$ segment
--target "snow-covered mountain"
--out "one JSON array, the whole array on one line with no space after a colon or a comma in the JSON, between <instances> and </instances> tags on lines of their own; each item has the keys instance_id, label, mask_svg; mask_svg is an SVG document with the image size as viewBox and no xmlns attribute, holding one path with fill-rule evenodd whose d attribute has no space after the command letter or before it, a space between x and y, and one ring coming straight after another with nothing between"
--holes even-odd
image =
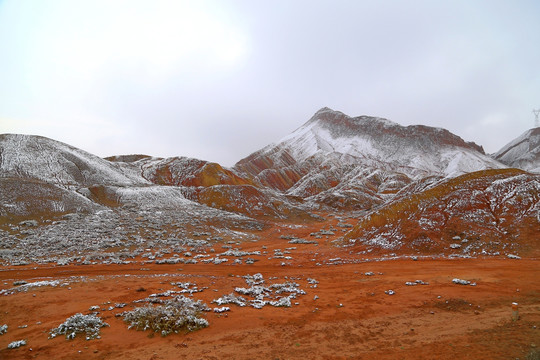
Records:
<instances>
[{"instance_id":1,"label":"snow-covered mountain","mask_svg":"<svg viewBox=\"0 0 540 360\"><path fill-rule=\"evenodd\" d=\"M537 235L540 230L540 175L510 168L485 154L480 146L467 142L446 130L423 126L402 126L381 118L362 116L354 118L324 107L305 124L276 144L272 144L239 161L232 169L215 163L184 157L160 158L144 155L122 155L103 159L64 143L38 136L0 134L0 234L9 234L9 254L26 254L25 244L20 239L70 252L77 247L64 248L60 239L70 238L71 245L99 240L99 247L136 246L152 247L156 241L165 246L177 246L180 238L190 244L200 240L189 239L204 233L208 242L214 238L234 241L241 231L243 238L249 238L269 224L284 221L288 225L316 221L329 214L342 213L361 221L342 240L362 251L404 251L412 254L445 252L458 256L514 251L533 253L537 247ZM503 148L496 157L513 167L538 170L540 129L533 129Z\"/></svg>"},{"instance_id":2,"label":"snow-covered mountain","mask_svg":"<svg viewBox=\"0 0 540 360\"><path fill-rule=\"evenodd\" d=\"M151 184L140 176L125 174L114 164L82 150L58 141L39 136L12 134L1 134L0 139L0 178L15 177L29 179L36 179L65 188L98 185L113 185L122 186Z\"/></svg>"},{"instance_id":3,"label":"snow-covered mountain","mask_svg":"<svg viewBox=\"0 0 540 360\"><path fill-rule=\"evenodd\" d=\"M540 173L540 128L534 128L527 131L506 145L494 155L493 155L495 159L511 167L519 168L531 172Z\"/></svg>"},{"instance_id":4,"label":"snow-covered mountain","mask_svg":"<svg viewBox=\"0 0 540 360\"><path fill-rule=\"evenodd\" d=\"M289 198L277 191L254 184L252 180L241 176L234 170L223 167L219 164L197 159L184 157L158 158L141 155L108 157L126 174L133 177L139 175L153 184L176 188L187 199L218 209L255 217L288 218L299 218L306 219L312 216L298 207L299 202Z\"/></svg>"},{"instance_id":5,"label":"snow-covered mountain","mask_svg":"<svg viewBox=\"0 0 540 360\"><path fill-rule=\"evenodd\" d=\"M446 130L424 126L403 126L382 118L364 116L352 117L324 107L301 127L275 144L271 144L240 161L231 169L206 161L184 157L158 158L145 155L124 155L103 159L69 145L39 136L0 134L0 174L6 188L13 186L12 181L27 181L26 189L33 188L47 200L46 210L56 206L59 212L66 207L57 205L63 201L54 202L55 196L67 199L68 208L92 209L131 206L185 208L192 202L222 210L255 217L288 218L311 218L307 211L325 208L347 210L369 210L390 200L402 189L430 176L438 180L480 170L504 168L503 164L485 155L481 146L467 142ZM50 186L73 192L68 194Z\"/></svg>"},{"instance_id":6,"label":"snow-covered mountain","mask_svg":"<svg viewBox=\"0 0 540 360\"><path fill-rule=\"evenodd\" d=\"M323 162L330 156L346 163L401 172L413 178L419 178L430 175L455 176L468 172L492 168L503 168L503 165L484 154L483 149L474 143L469 143L444 129L418 125L406 127L382 118L364 116L352 117L328 108L322 108L309 121L276 144L272 144L239 161L235 167L251 174L257 175L267 169L283 169L299 163L311 161Z\"/></svg>"},{"instance_id":7,"label":"snow-covered mountain","mask_svg":"<svg viewBox=\"0 0 540 360\"><path fill-rule=\"evenodd\" d=\"M113 162L122 169L123 172L131 177L141 176L146 181L154 184L176 186L201 186L206 187L216 185L240 185L253 184L249 179L243 178L232 169L225 168L218 164L198 159L185 157L157 158L144 155L125 155L109 157L105 159Z\"/></svg>"},{"instance_id":8,"label":"snow-covered mountain","mask_svg":"<svg viewBox=\"0 0 540 360\"><path fill-rule=\"evenodd\" d=\"M152 209L172 211L177 214L184 213L198 214L200 221L207 216L215 217L221 211L223 219L230 219L233 212L249 215L282 216L284 208L293 213L294 206L281 194L271 191L266 197L267 203L281 205L275 209L269 207L260 210L259 201L252 203L248 200L233 199L235 193L229 190L230 196L221 196L219 203L209 196L199 199L190 188L205 187L227 184L231 186L248 184L249 181L236 176L234 172L218 165L197 159L181 158L160 159L147 156L116 156L111 162L61 142L38 136L11 134L2 134L0 140L0 217L12 219L22 217L53 217L70 212L90 213L109 208ZM246 202L245 207L230 206L240 201ZM307 212L298 210L302 214L307 216ZM274 197L284 198L281 202ZM251 193L261 191L254 189Z\"/></svg>"},{"instance_id":9,"label":"snow-covered mountain","mask_svg":"<svg viewBox=\"0 0 540 360\"><path fill-rule=\"evenodd\" d=\"M476 144L467 142L447 130L419 125L406 127L382 118L364 116L352 117L324 107L301 127L275 144L271 144L239 161L233 168L252 176L255 182L304 198L311 196L328 204L358 198L357 205L364 208L370 203L381 203L386 197L413 181L429 176L454 177L464 173L487 169L506 168L504 165L484 154L483 149Z\"/></svg>"}]
</instances>

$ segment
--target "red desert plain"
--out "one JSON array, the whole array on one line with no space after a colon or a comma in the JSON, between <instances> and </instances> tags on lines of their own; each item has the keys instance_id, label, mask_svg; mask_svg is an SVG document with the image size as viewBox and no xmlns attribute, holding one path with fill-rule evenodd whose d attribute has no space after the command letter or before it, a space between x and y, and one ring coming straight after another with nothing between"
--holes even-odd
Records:
<instances>
[{"instance_id":1,"label":"red desert plain","mask_svg":"<svg viewBox=\"0 0 540 360\"><path fill-rule=\"evenodd\" d=\"M220 257L223 262L169 263L160 264L146 258L135 258L127 264L41 265L5 266L0 270L0 326L7 323L8 331L0 337L0 359L363 359L536 359L540 342L540 265L537 257L510 258L503 256L456 258L433 256L401 256L397 254L366 254L349 247L335 247L335 240L341 235L336 220L330 217L323 221L301 226L290 224L274 224L258 234L260 241L239 242L226 239L201 253L187 254L200 260L228 251ZM141 305L138 300L151 298L162 301L181 295L204 303L209 307L199 315L208 321L208 327L190 332L184 331L163 336L150 330L129 329L121 314ZM101 327L98 338L87 340L82 333L69 340L63 334L50 339L50 332L76 313L86 314L97 313L108 326ZM248 287L250 278L267 290L259 308L249 305L258 303L254 294L242 295L248 306L228 304L229 311L213 312L223 308L215 300ZM293 293L290 306L272 306L268 303L279 296L280 284L288 284ZM318 243L294 243L290 238L311 239L314 232L330 234L319 236ZM9 343L25 338L27 345L8 350ZM253 264L234 261L253 257Z\"/></svg>"}]
</instances>

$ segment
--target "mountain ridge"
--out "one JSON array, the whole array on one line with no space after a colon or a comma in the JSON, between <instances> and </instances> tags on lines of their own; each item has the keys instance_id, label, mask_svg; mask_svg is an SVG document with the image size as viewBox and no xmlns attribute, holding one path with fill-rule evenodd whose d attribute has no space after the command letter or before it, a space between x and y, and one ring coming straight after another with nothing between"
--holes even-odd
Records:
<instances>
[{"instance_id":1,"label":"mountain ridge","mask_svg":"<svg viewBox=\"0 0 540 360\"><path fill-rule=\"evenodd\" d=\"M105 246L147 246L157 237L162 247L176 246L180 238L191 243L190 236L203 233L221 240L223 233L230 239L255 239L261 230L274 228L276 235L283 230L318 226L332 217L357 221L341 231L326 241L365 251L384 252L398 249L401 254L437 254L461 256L504 254L515 251L534 254L537 246L534 242L540 229L540 176L520 170L510 169L485 155L477 147L444 129L421 126L404 127L385 119L363 116L354 118L324 107L306 123L276 144L271 144L249 156L232 168L202 160L185 157L158 158L147 155L118 155L103 159L67 144L43 137L11 134L0 134L0 233L7 234L8 257L17 254L15 261L26 261L41 255L23 246L28 241L47 244L53 252L75 249L93 241L99 227L108 229L97 236ZM468 251L453 251L460 245L452 242L455 236L466 237L472 244L461 246ZM517 148L524 150L525 141L517 141ZM69 247L62 248L62 239L68 239ZM30 231L24 224L37 227Z\"/></svg>"},{"instance_id":2,"label":"mountain ridge","mask_svg":"<svg viewBox=\"0 0 540 360\"><path fill-rule=\"evenodd\" d=\"M515 139L511 141L500 149L497 153L493 154L494 158L509 166L519 168L536 173L540 173L540 126L526 131Z\"/></svg>"},{"instance_id":3,"label":"mountain ridge","mask_svg":"<svg viewBox=\"0 0 540 360\"><path fill-rule=\"evenodd\" d=\"M316 112L309 120L276 143L270 144L242 159L230 168L207 161L179 156L168 158L162 158L139 154L113 156L103 159L64 143L38 136L7 134L0 135L0 177L9 178L33 179L78 192L74 199L80 199L81 195L101 206L119 206L149 199L164 203L172 199L181 207L189 200L210 207L257 217L269 215L275 218L286 218L290 216L309 218L306 212L326 209L343 211L356 210L368 211L385 203L403 189L412 186L427 177L443 179L481 170L507 168L503 164L487 156L479 145L465 140L445 129L419 125L403 126L383 118L363 115L355 117L324 107ZM81 208L90 209L87 205L80 203ZM173 190L165 187L178 187L179 191ZM127 192L126 188L141 189Z\"/></svg>"},{"instance_id":4,"label":"mountain ridge","mask_svg":"<svg viewBox=\"0 0 540 360\"><path fill-rule=\"evenodd\" d=\"M256 176L264 170L290 167L321 154L338 153L345 157L345 161L367 166L376 166L404 173L410 177L417 178L421 176L436 175L455 176L461 173L489 168L504 168L505 166L485 155L482 147L474 143L467 142L447 130L420 125L403 126L383 118L364 116L352 117L328 108L323 108L303 125L276 143L267 146L249 155L235 164L234 168ZM439 152L442 147L446 152Z\"/></svg>"}]
</instances>

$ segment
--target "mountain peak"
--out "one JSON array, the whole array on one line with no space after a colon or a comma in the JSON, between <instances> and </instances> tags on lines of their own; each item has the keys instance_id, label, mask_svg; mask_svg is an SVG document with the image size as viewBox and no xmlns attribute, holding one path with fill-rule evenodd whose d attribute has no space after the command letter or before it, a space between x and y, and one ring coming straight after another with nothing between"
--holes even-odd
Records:
<instances>
[{"instance_id":1,"label":"mountain peak","mask_svg":"<svg viewBox=\"0 0 540 360\"><path fill-rule=\"evenodd\" d=\"M315 114L316 115L320 113L332 112L336 112L336 111L330 108L325 106L318 110Z\"/></svg>"},{"instance_id":2,"label":"mountain peak","mask_svg":"<svg viewBox=\"0 0 540 360\"><path fill-rule=\"evenodd\" d=\"M363 115L364 116L351 117L339 111L324 107L318 111L303 125L277 143L268 146L238 162L236 167L255 175L266 169L282 169L307 161L323 162L331 156L346 159L346 163L374 167L401 172L415 178L419 176L434 175L454 176L465 172L491 168L501 168L503 165L486 156L478 145L466 142L458 136L444 129L420 125L404 126L383 118Z\"/></svg>"},{"instance_id":3,"label":"mountain peak","mask_svg":"<svg viewBox=\"0 0 540 360\"><path fill-rule=\"evenodd\" d=\"M322 125L328 128L334 128L339 127L352 129L359 126L371 124L374 124L385 127L392 126L399 126L398 124L383 118L364 115L353 117L347 115L342 112L327 107L323 107L315 113L305 125L316 122L318 122Z\"/></svg>"}]
</instances>

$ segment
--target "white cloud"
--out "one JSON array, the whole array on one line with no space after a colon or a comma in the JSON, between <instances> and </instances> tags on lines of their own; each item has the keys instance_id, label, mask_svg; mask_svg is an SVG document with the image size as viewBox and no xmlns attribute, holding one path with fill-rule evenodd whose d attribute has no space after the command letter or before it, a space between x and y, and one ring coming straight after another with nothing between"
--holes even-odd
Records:
<instances>
[{"instance_id":1,"label":"white cloud","mask_svg":"<svg viewBox=\"0 0 540 360\"><path fill-rule=\"evenodd\" d=\"M144 152L154 155L189 155L231 165L240 158L297 128L322 106L329 106L351 115L383 116L402 124L421 124L445 127L468 140L477 141L493 152L532 125L531 107L539 107L540 77L537 66L540 61L540 23L536 18L540 8L538 2L522 0L517 4L499 0L487 2L452 1L372 2L281 0L270 1L214 0L187 1L97 0L88 1L54 0L4 0L0 8L0 128L49 136L103 155L130 152ZM6 119L18 119L19 127L13 127Z\"/></svg>"}]
</instances>

